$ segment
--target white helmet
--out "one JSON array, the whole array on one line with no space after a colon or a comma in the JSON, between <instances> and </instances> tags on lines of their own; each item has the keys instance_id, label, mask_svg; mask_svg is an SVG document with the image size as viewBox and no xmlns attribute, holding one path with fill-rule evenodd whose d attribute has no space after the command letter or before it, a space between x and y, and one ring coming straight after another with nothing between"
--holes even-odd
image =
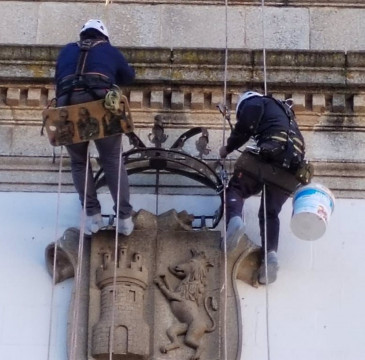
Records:
<instances>
[{"instance_id":1,"label":"white helmet","mask_svg":"<svg viewBox=\"0 0 365 360\"><path fill-rule=\"evenodd\" d=\"M253 91L249 91L242 93L238 101L236 108L236 113L237 113L239 106L243 101L248 99L249 98L256 96L258 96L262 97L263 95L257 92Z\"/></svg>"},{"instance_id":2,"label":"white helmet","mask_svg":"<svg viewBox=\"0 0 365 360\"><path fill-rule=\"evenodd\" d=\"M90 19L85 23L81 29L80 34L86 30L89 29L95 29L107 37L109 37L108 31L106 27L101 20L95 19Z\"/></svg>"}]
</instances>

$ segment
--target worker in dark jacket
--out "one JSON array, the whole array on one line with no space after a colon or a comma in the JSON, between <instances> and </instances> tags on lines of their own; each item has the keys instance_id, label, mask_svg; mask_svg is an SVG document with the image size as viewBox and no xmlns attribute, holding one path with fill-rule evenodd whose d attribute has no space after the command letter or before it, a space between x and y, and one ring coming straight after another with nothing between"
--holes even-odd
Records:
<instances>
[{"instance_id":1,"label":"worker in dark jacket","mask_svg":"<svg viewBox=\"0 0 365 360\"><path fill-rule=\"evenodd\" d=\"M242 94L238 102L236 110L237 122L231 134L227 140L227 145L220 148L220 157L224 158L230 153L240 147L253 137L256 143L260 158L294 174L304 158L304 140L294 120L290 118L284 107L277 100L253 91L249 91ZM227 241L226 246L228 253L236 248L240 239L245 232L242 212L245 199L263 190L264 180L254 176L250 176L239 170L235 170L233 175L229 182L226 195L227 227ZM259 272L259 282L263 284L272 282L276 280L278 266L277 255L279 236L279 214L283 205L290 195L279 187L270 184L265 186L266 200L267 250L268 276L267 280L263 255L263 262ZM265 229L264 198L262 195L259 213L259 223L263 250L265 243Z\"/></svg>"},{"instance_id":2,"label":"worker in dark jacket","mask_svg":"<svg viewBox=\"0 0 365 360\"><path fill-rule=\"evenodd\" d=\"M135 79L135 72L118 49L110 44L108 31L102 21L91 19L85 23L80 32L80 41L68 44L61 50L57 60L55 73L57 106L63 106L84 103L104 98L113 85L128 85ZM134 227L131 215L132 209L129 198L129 187L127 174L122 160L120 164L121 140L121 134L94 140L100 157L100 161L105 173L105 177L114 203L115 212L119 201L119 214L117 214L117 223L119 234L130 235ZM87 151L89 143L87 141L66 146L71 159L71 165L73 180L82 205L84 204L84 190L86 177ZM91 165L87 177L86 204L86 215L85 234L96 232L104 226L101 210L93 180ZM118 185L120 190L118 199Z\"/></svg>"}]
</instances>

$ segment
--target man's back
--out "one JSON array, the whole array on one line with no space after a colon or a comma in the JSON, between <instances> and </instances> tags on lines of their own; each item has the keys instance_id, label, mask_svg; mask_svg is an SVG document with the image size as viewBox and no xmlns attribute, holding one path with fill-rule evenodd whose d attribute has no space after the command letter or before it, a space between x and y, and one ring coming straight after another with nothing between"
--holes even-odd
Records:
<instances>
[{"instance_id":1,"label":"man's back","mask_svg":"<svg viewBox=\"0 0 365 360\"><path fill-rule=\"evenodd\" d=\"M87 51L84 66L82 66L81 70L83 74L99 74L106 76L112 84L122 85L126 85L132 82L135 76L135 70L129 65L120 51L105 40L106 41L99 41ZM79 43L68 43L61 51L57 59L55 79L57 84L62 80L71 75L75 74L76 72L81 50Z\"/></svg>"}]
</instances>

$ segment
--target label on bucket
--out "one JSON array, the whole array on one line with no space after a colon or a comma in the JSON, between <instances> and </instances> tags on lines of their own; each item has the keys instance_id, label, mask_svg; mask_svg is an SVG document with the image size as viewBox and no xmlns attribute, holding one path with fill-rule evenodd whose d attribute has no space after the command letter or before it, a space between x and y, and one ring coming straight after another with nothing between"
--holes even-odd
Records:
<instances>
[{"instance_id":1,"label":"label on bucket","mask_svg":"<svg viewBox=\"0 0 365 360\"><path fill-rule=\"evenodd\" d=\"M294 194L293 203L293 212L291 222L291 229L296 236L304 240L315 240L321 237L325 233L327 224L334 207L334 198L330 191L321 185L315 185L311 184L301 188Z\"/></svg>"}]
</instances>

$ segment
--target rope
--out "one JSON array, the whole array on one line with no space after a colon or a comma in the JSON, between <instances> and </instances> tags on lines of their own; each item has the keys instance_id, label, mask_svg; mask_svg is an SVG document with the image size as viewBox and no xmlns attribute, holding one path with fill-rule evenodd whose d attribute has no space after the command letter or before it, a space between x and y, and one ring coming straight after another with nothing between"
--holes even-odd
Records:
<instances>
[{"instance_id":1,"label":"rope","mask_svg":"<svg viewBox=\"0 0 365 360\"><path fill-rule=\"evenodd\" d=\"M116 212L116 219L115 240L114 263L113 287L112 313L111 326L109 344L109 360L113 360L114 341L115 319L115 313L116 291L116 284L117 270L118 248L119 244L118 233L119 217L120 203L119 198L120 200L120 194L121 188L120 190L121 167L123 159L122 156L123 151L122 142L122 134L120 137L120 151L119 156L118 179L117 197Z\"/></svg>"},{"instance_id":2,"label":"rope","mask_svg":"<svg viewBox=\"0 0 365 360\"><path fill-rule=\"evenodd\" d=\"M110 90L109 90L105 96L104 107L114 114L117 114L120 108L121 97L121 93L119 87L115 86L116 87Z\"/></svg>"},{"instance_id":3,"label":"rope","mask_svg":"<svg viewBox=\"0 0 365 360\"><path fill-rule=\"evenodd\" d=\"M265 273L265 285L266 307L266 327L267 349L267 359L270 360L270 350L269 317L269 300L268 279L268 264L267 237L267 215L266 217L267 212L266 205L266 184L264 184L263 189L263 193L264 215L264 251Z\"/></svg>"},{"instance_id":4,"label":"rope","mask_svg":"<svg viewBox=\"0 0 365 360\"><path fill-rule=\"evenodd\" d=\"M223 360L227 360L227 320L227 285L228 281L227 276L228 276L227 265L227 246L226 242L227 238L226 221L227 223L226 206L226 192L227 178L225 170L225 159L223 159L222 168L223 196L223 235L224 257L224 282L221 291L223 295ZM224 73L223 105L224 106L223 113L223 126L222 141L223 145L225 144L226 132L226 122L227 116L229 117L227 106L227 85L228 63L228 0L225 0L225 50Z\"/></svg>"},{"instance_id":5,"label":"rope","mask_svg":"<svg viewBox=\"0 0 365 360\"><path fill-rule=\"evenodd\" d=\"M79 320L80 294L82 269L83 258L84 244L84 234L86 219L86 208L87 192L88 176L90 160L89 158L90 152L90 148L88 145L87 150L87 157L85 174L84 195L82 217L79 237L78 258L77 267L75 277L75 296L73 312L73 322L71 332L71 339L70 360L78 360L77 355L75 350L78 342L78 333L77 329Z\"/></svg>"},{"instance_id":6,"label":"rope","mask_svg":"<svg viewBox=\"0 0 365 360\"><path fill-rule=\"evenodd\" d=\"M56 276L57 254L58 241L57 243L58 236L59 218L60 199L61 185L62 174L63 152L63 146L61 146L60 161L58 176L57 200L56 213L55 236L54 247L53 270L52 283L51 298L50 311L49 332L48 339L47 356L47 360L50 360L51 343L53 323L53 316L54 296L56 281Z\"/></svg>"},{"instance_id":7,"label":"rope","mask_svg":"<svg viewBox=\"0 0 365 360\"><path fill-rule=\"evenodd\" d=\"M265 10L264 12L265 6L265 0L262 0L261 6L262 18L262 24L263 44L263 63L264 83L264 94L267 95L267 78L266 59L266 45L265 22Z\"/></svg>"},{"instance_id":8,"label":"rope","mask_svg":"<svg viewBox=\"0 0 365 360\"><path fill-rule=\"evenodd\" d=\"M268 262L267 239L267 220L266 197L266 186L264 183L263 190L264 216L264 252L265 274L265 294L266 304L265 308L266 318L266 331L267 353L267 359L270 360L271 356L270 345L269 317L269 297L268 274ZM262 22L263 46L263 70L264 90L264 94L267 95L267 77L266 54L266 45L265 22L265 0L262 0L261 4Z\"/></svg>"}]
</instances>

